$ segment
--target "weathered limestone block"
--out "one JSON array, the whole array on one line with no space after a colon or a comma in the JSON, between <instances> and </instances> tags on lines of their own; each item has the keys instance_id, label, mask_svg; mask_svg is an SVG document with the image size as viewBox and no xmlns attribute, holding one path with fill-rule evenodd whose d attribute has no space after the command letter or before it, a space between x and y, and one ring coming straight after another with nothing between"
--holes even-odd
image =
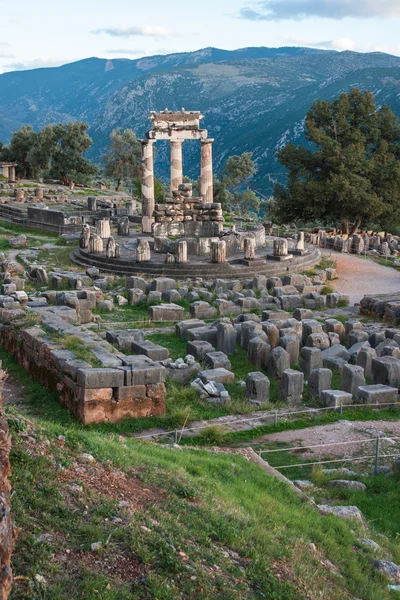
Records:
<instances>
[{"instance_id":1,"label":"weathered limestone block","mask_svg":"<svg viewBox=\"0 0 400 600\"><path fill-rule=\"evenodd\" d=\"M216 369L210 369L204 370L199 372L199 378L205 383L213 382L222 383L228 383L234 381L235 375L231 372L224 368L218 368Z\"/></svg>"},{"instance_id":2,"label":"weathered limestone block","mask_svg":"<svg viewBox=\"0 0 400 600\"><path fill-rule=\"evenodd\" d=\"M376 356L376 352L374 348L362 347L358 353L357 356L356 364L362 367L366 378L372 378L372 361Z\"/></svg>"},{"instance_id":3,"label":"weathered limestone block","mask_svg":"<svg viewBox=\"0 0 400 600\"><path fill-rule=\"evenodd\" d=\"M361 403L372 404L382 404L389 403L398 402L398 390L397 388L379 384L369 385L359 386L359 387L356 393L356 397L357 401Z\"/></svg>"},{"instance_id":4,"label":"weathered limestone block","mask_svg":"<svg viewBox=\"0 0 400 600\"><path fill-rule=\"evenodd\" d=\"M194 318L201 319L212 318L216 317L218 313L216 308L211 306L208 302L200 301L196 301L191 304L189 308L190 316Z\"/></svg>"},{"instance_id":5,"label":"weathered limestone block","mask_svg":"<svg viewBox=\"0 0 400 600\"><path fill-rule=\"evenodd\" d=\"M262 329L266 334L267 335L270 347L273 349L278 346L279 336L280 338L280 333L278 328L274 323L266 321L264 323L264 321L261 323Z\"/></svg>"},{"instance_id":6,"label":"weathered limestone block","mask_svg":"<svg viewBox=\"0 0 400 600\"><path fill-rule=\"evenodd\" d=\"M262 328L261 324L251 321L246 322L242 323L241 330L241 345L244 350L248 350L248 343L252 337L259 336L262 332Z\"/></svg>"},{"instance_id":7,"label":"weathered limestone block","mask_svg":"<svg viewBox=\"0 0 400 600\"><path fill-rule=\"evenodd\" d=\"M264 341L261 337L255 336L249 340L248 344L247 353L247 359L249 363L254 366L258 369L266 369L269 355L270 351L270 347L268 343Z\"/></svg>"},{"instance_id":8,"label":"weathered limestone block","mask_svg":"<svg viewBox=\"0 0 400 600\"><path fill-rule=\"evenodd\" d=\"M122 217L118 222L117 227L118 235L123 236L129 236L130 226L128 217Z\"/></svg>"},{"instance_id":9,"label":"weathered limestone block","mask_svg":"<svg viewBox=\"0 0 400 600\"><path fill-rule=\"evenodd\" d=\"M383 356L383 357L372 358L372 376L375 384L380 384L387 385L398 388L400 387L400 360L389 356Z\"/></svg>"},{"instance_id":10,"label":"weathered limestone block","mask_svg":"<svg viewBox=\"0 0 400 600\"><path fill-rule=\"evenodd\" d=\"M348 347L350 347L361 342L363 342L368 341L369 335L368 337L368 333L359 329L355 329L351 331L350 331L347 338L347 343Z\"/></svg>"},{"instance_id":11,"label":"weathered limestone block","mask_svg":"<svg viewBox=\"0 0 400 600\"><path fill-rule=\"evenodd\" d=\"M327 334L323 332L313 333L309 335L306 341L306 346L315 348L319 348L320 350L324 350L330 347L330 342L329 338Z\"/></svg>"},{"instance_id":12,"label":"weathered limestone block","mask_svg":"<svg viewBox=\"0 0 400 600\"><path fill-rule=\"evenodd\" d=\"M214 348L212 344L206 341L202 340L194 340L192 341L188 341L186 347L186 352L191 355L198 360L203 360L206 354L214 351Z\"/></svg>"},{"instance_id":13,"label":"weathered limestone block","mask_svg":"<svg viewBox=\"0 0 400 600\"><path fill-rule=\"evenodd\" d=\"M177 336L183 339L187 340L187 331L194 328L206 326L206 324L203 320L197 319L189 319L177 323L175 327L175 331ZM224 351L227 355L228 353L222 348L218 347L218 350Z\"/></svg>"},{"instance_id":14,"label":"weathered limestone block","mask_svg":"<svg viewBox=\"0 0 400 600\"><path fill-rule=\"evenodd\" d=\"M342 389L347 392L355 396L359 386L365 386L365 380L364 371L362 367L357 365L346 364L343 368L342 375Z\"/></svg>"},{"instance_id":15,"label":"weathered limestone block","mask_svg":"<svg viewBox=\"0 0 400 600\"><path fill-rule=\"evenodd\" d=\"M136 261L139 262L146 262L150 261L151 257L151 255L149 243L147 239L138 239L137 243L136 252Z\"/></svg>"},{"instance_id":16,"label":"weathered limestone block","mask_svg":"<svg viewBox=\"0 0 400 600\"><path fill-rule=\"evenodd\" d=\"M218 241L211 241L211 262L216 263L226 263L226 243L223 239Z\"/></svg>"},{"instance_id":17,"label":"weathered limestone block","mask_svg":"<svg viewBox=\"0 0 400 600\"><path fill-rule=\"evenodd\" d=\"M310 394L313 399L319 399L322 391L325 390L331 389L332 377L332 370L325 368L320 368L312 370L308 379L308 387Z\"/></svg>"},{"instance_id":18,"label":"weathered limestone block","mask_svg":"<svg viewBox=\"0 0 400 600\"><path fill-rule=\"evenodd\" d=\"M351 404L353 399L352 394L341 390L322 390L320 396L320 402L323 407L329 407L338 408L342 405L347 405Z\"/></svg>"},{"instance_id":19,"label":"weathered limestone block","mask_svg":"<svg viewBox=\"0 0 400 600\"><path fill-rule=\"evenodd\" d=\"M198 340L201 341L207 341L215 347L217 343L217 328L212 326L204 326L202 327L198 327L191 329L187 331L187 339L190 341Z\"/></svg>"},{"instance_id":20,"label":"weathered limestone block","mask_svg":"<svg viewBox=\"0 0 400 600\"><path fill-rule=\"evenodd\" d=\"M91 230L89 225L85 223L82 227L81 235L80 237L79 244L80 248L85 249L89 247L89 242L91 234Z\"/></svg>"},{"instance_id":21,"label":"weathered limestone block","mask_svg":"<svg viewBox=\"0 0 400 600\"><path fill-rule=\"evenodd\" d=\"M294 370L289 368L283 371L281 378L279 390L279 398L283 401L293 405L301 402L303 393L304 379L304 374L300 371Z\"/></svg>"},{"instance_id":22,"label":"weathered limestone block","mask_svg":"<svg viewBox=\"0 0 400 600\"><path fill-rule=\"evenodd\" d=\"M187 263L187 242L184 240L182 240L177 242L177 248L176 261L178 264L182 264Z\"/></svg>"},{"instance_id":23,"label":"weathered limestone block","mask_svg":"<svg viewBox=\"0 0 400 600\"><path fill-rule=\"evenodd\" d=\"M128 303L133 306L134 306L145 300L145 295L143 291L137 288L132 288L128 290Z\"/></svg>"},{"instance_id":24,"label":"weathered limestone block","mask_svg":"<svg viewBox=\"0 0 400 600\"><path fill-rule=\"evenodd\" d=\"M87 207L88 211L96 211L97 209L97 198L94 196L88 196L87 201Z\"/></svg>"},{"instance_id":25,"label":"weathered limestone block","mask_svg":"<svg viewBox=\"0 0 400 600\"><path fill-rule=\"evenodd\" d=\"M133 342L138 341L144 340L144 336L142 330L138 329L127 329L123 330L106 331L106 340L111 343L115 345L122 350L131 350Z\"/></svg>"},{"instance_id":26,"label":"weathered limestone block","mask_svg":"<svg viewBox=\"0 0 400 600\"><path fill-rule=\"evenodd\" d=\"M152 280L152 281L150 285L150 290L153 291L157 291L162 292L173 289L176 289L176 282L173 278L163 277L157 277Z\"/></svg>"},{"instance_id":27,"label":"weathered limestone block","mask_svg":"<svg viewBox=\"0 0 400 600\"><path fill-rule=\"evenodd\" d=\"M322 324L317 321L313 319L303 319L302 322L303 333L302 338L302 345L306 345L308 337L312 334L317 333L323 333Z\"/></svg>"},{"instance_id":28,"label":"weathered limestone block","mask_svg":"<svg viewBox=\"0 0 400 600\"><path fill-rule=\"evenodd\" d=\"M214 369L223 368L229 370L231 369L231 364L228 357L224 352L218 351L213 351L207 353L204 357L203 361L205 366L210 369Z\"/></svg>"},{"instance_id":29,"label":"weathered limestone block","mask_svg":"<svg viewBox=\"0 0 400 600\"><path fill-rule=\"evenodd\" d=\"M276 256L286 256L288 253L288 242L286 239L282 238L275 238L273 241L273 255Z\"/></svg>"},{"instance_id":30,"label":"weathered limestone block","mask_svg":"<svg viewBox=\"0 0 400 600\"><path fill-rule=\"evenodd\" d=\"M223 352L228 356L236 353L237 335L236 331L232 324L228 323L218 323L216 327L217 327L217 349Z\"/></svg>"},{"instance_id":31,"label":"weathered limestone block","mask_svg":"<svg viewBox=\"0 0 400 600\"><path fill-rule=\"evenodd\" d=\"M255 238L251 237L248 237L244 238L244 259L247 260L251 260L255 259L256 255L256 243Z\"/></svg>"},{"instance_id":32,"label":"weathered limestone block","mask_svg":"<svg viewBox=\"0 0 400 600\"><path fill-rule=\"evenodd\" d=\"M280 378L285 370L290 368L290 356L282 347L277 347L271 351L268 358L267 369L269 376L273 377Z\"/></svg>"},{"instance_id":33,"label":"weathered limestone block","mask_svg":"<svg viewBox=\"0 0 400 600\"><path fill-rule=\"evenodd\" d=\"M95 234L91 234L89 241L89 252L95 254L99 254L103 252L103 241L101 237Z\"/></svg>"},{"instance_id":34,"label":"weathered limestone block","mask_svg":"<svg viewBox=\"0 0 400 600\"><path fill-rule=\"evenodd\" d=\"M343 324L339 321L336 319L327 319L325 322L325 329L326 333L331 333L329 332L336 333L339 337L340 343L343 343L345 338L345 328Z\"/></svg>"},{"instance_id":35,"label":"weathered limestone block","mask_svg":"<svg viewBox=\"0 0 400 600\"><path fill-rule=\"evenodd\" d=\"M24 190L16 188L14 193L16 201L17 202L24 202L25 194Z\"/></svg>"},{"instance_id":36,"label":"weathered limestone block","mask_svg":"<svg viewBox=\"0 0 400 600\"><path fill-rule=\"evenodd\" d=\"M152 342L148 340L143 340L139 341L132 341L132 350L134 354L143 355L148 356L151 360L158 361L164 360L169 357L169 353L168 349Z\"/></svg>"},{"instance_id":37,"label":"weathered limestone block","mask_svg":"<svg viewBox=\"0 0 400 600\"><path fill-rule=\"evenodd\" d=\"M113 237L111 236L110 236L107 241L106 248L106 257L109 258L113 258L117 257L117 245Z\"/></svg>"},{"instance_id":38,"label":"weathered limestone block","mask_svg":"<svg viewBox=\"0 0 400 600\"><path fill-rule=\"evenodd\" d=\"M172 303L170 304L163 304L156 306L150 306L148 309L148 316L150 320L156 322L160 322L181 321L184 315L184 308L178 305Z\"/></svg>"},{"instance_id":39,"label":"weathered limestone block","mask_svg":"<svg viewBox=\"0 0 400 600\"><path fill-rule=\"evenodd\" d=\"M322 368L323 364L323 359L321 351L319 348L303 347L300 352L300 361L299 365L301 370L304 374L305 378L308 379L310 375L313 370Z\"/></svg>"},{"instance_id":40,"label":"weathered limestone block","mask_svg":"<svg viewBox=\"0 0 400 600\"><path fill-rule=\"evenodd\" d=\"M147 287L146 280L140 277L133 276L129 276L126 280L126 288L129 289L134 288L142 290L144 292L146 292Z\"/></svg>"},{"instance_id":41,"label":"weathered limestone block","mask_svg":"<svg viewBox=\"0 0 400 600\"><path fill-rule=\"evenodd\" d=\"M96 229L97 235L103 239L107 239L109 238L111 234L111 230L110 223L109 219L101 219L96 222Z\"/></svg>"},{"instance_id":42,"label":"weathered limestone block","mask_svg":"<svg viewBox=\"0 0 400 600\"><path fill-rule=\"evenodd\" d=\"M302 251L305 249L304 242L304 232L300 231L299 233L298 231L295 247L296 250Z\"/></svg>"},{"instance_id":43,"label":"weathered limestone block","mask_svg":"<svg viewBox=\"0 0 400 600\"><path fill-rule=\"evenodd\" d=\"M297 335L293 334L294 335L285 335L279 339L278 345L283 348L287 351L290 357L290 363L296 365L299 359L300 345L299 339Z\"/></svg>"},{"instance_id":44,"label":"weathered limestone block","mask_svg":"<svg viewBox=\"0 0 400 600\"><path fill-rule=\"evenodd\" d=\"M246 384L246 398L252 403L260 404L264 404L269 402L270 392L270 383L268 377L261 372L252 372L247 375Z\"/></svg>"}]
</instances>

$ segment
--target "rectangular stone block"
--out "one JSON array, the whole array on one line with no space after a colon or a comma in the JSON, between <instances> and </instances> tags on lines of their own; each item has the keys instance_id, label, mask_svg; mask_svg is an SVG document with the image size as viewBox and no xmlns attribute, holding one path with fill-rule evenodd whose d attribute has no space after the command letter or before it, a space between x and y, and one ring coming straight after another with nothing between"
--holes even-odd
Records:
<instances>
[{"instance_id":1,"label":"rectangular stone block","mask_svg":"<svg viewBox=\"0 0 400 600\"><path fill-rule=\"evenodd\" d=\"M200 371L198 375L203 382L203 383L207 383L211 381L221 383L226 383L234 381L235 377L233 373L224 368L219 368L215 369L211 369Z\"/></svg>"},{"instance_id":2,"label":"rectangular stone block","mask_svg":"<svg viewBox=\"0 0 400 600\"><path fill-rule=\"evenodd\" d=\"M91 389L94 388L112 388L124 386L124 375L122 371L118 369L104 368L92 368L90 369L79 369L77 372L77 384L82 387Z\"/></svg>"},{"instance_id":3,"label":"rectangular stone block","mask_svg":"<svg viewBox=\"0 0 400 600\"><path fill-rule=\"evenodd\" d=\"M217 327L205 326L191 329L187 332L187 337L188 341L207 341L215 347L217 343Z\"/></svg>"},{"instance_id":4,"label":"rectangular stone block","mask_svg":"<svg viewBox=\"0 0 400 600\"><path fill-rule=\"evenodd\" d=\"M353 398L352 394L341 390L322 390L320 396L320 401L322 406L327 407L339 408L342 405L347 405L352 403Z\"/></svg>"},{"instance_id":5,"label":"rectangular stone block","mask_svg":"<svg viewBox=\"0 0 400 600\"><path fill-rule=\"evenodd\" d=\"M187 340L187 331L194 328L206 326L206 324L203 320L197 319L186 319L188 320L181 321L175 325L176 335L186 340Z\"/></svg>"},{"instance_id":6,"label":"rectangular stone block","mask_svg":"<svg viewBox=\"0 0 400 600\"><path fill-rule=\"evenodd\" d=\"M396 388L380 384L376 384L374 385L360 386L357 391L356 394L357 401L360 403L373 404L382 404L396 402L398 401L398 389Z\"/></svg>"},{"instance_id":7,"label":"rectangular stone block","mask_svg":"<svg viewBox=\"0 0 400 600\"><path fill-rule=\"evenodd\" d=\"M181 321L184 315L184 308L178 305L172 303L170 304L161 304L157 306L150 306L148 309L148 313L149 319L155 322L160 322Z\"/></svg>"},{"instance_id":8,"label":"rectangular stone block","mask_svg":"<svg viewBox=\"0 0 400 600\"><path fill-rule=\"evenodd\" d=\"M155 361L159 361L164 360L169 357L169 351L165 348L148 340L132 342L132 350L135 354L139 354L147 356L151 359Z\"/></svg>"},{"instance_id":9,"label":"rectangular stone block","mask_svg":"<svg viewBox=\"0 0 400 600\"><path fill-rule=\"evenodd\" d=\"M140 385L163 383L166 375L166 371L164 367L153 361L148 357L144 355L130 356L129 365L122 368L125 373L125 386ZM129 357L125 357L126 360Z\"/></svg>"}]
</instances>

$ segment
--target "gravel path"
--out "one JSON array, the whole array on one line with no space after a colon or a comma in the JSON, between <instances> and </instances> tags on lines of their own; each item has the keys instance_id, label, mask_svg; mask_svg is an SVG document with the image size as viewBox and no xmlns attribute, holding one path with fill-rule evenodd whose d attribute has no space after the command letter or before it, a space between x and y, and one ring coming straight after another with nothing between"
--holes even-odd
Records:
<instances>
[{"instance_id":1,"label":"gravel path","mask_svg":"<svg viewBox=\"0 0 400 600\"><path fill-rule=\"evenodd\" d=\"M350 295L350 304L359 303L364 295L373 293L382 294L400 293L400 272L396 271L395 269L378 264L371 260L359 257L355 255L342 253L332 252L329 250L321 249L321 253L325 256L329 256L336 260L338 280L333 282L335 290L341 293Z\"/></svg>"},{"instance_id":2,"label":"gravel path","mask_svg":"<svg viewBox=\"0 0 400 600\"><path fill-rule=\"evenodd\" d=\"M334 456L347 456L360 455L361 451L366 455L374 454L376 436L386 435L395 437L400 436L400 421L351 421L343 420L336 423L312 427L299 430L291 430L262 436L253 441L258 443L262 441L267 442L284 442L294 446L307 446L334 443L339 445L323 448L314 448L307 451L295 451L304 458ZM399 445L400 440L381 440L381 446L384 453L390 454L389 449L393 450L395 445ZM360 443L350 444L342 444L341 443L356 440ZM262 456L268 461L268 453Z\"/></svg>"}]
</instances>

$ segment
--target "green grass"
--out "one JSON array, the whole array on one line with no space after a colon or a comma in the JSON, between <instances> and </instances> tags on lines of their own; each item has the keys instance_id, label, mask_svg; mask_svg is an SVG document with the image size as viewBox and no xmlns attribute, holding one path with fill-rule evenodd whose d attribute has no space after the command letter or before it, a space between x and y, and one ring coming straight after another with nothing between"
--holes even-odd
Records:
<instances>
[{"instance_id":1,"label":"green grass","mask_svg":"<svg viewBox=\"0 0 400 600\"><path fill-rule=\"evenodd\" d=\"M70 335L54 335L53 337L54 341L58 344L64 349L68 350L74 353L77 359L83 360L89 363L93 367L101 367L102 365L100 361L96 357L91 350L78 336Z\"/></svg>"},{"instance_id":2,"label":"green grass","mask_svg":"<svg viewBox=\"0 0 400 600\"><path fill-rule=\"evenodd\" d=\"M38 260L41 263L45 263L48 268L54 268L56 269L63 268L71 270L77 270L81 271L82 269L78 267L71 262L69 257L74 248L73 246L61 246L59 247L50 249L40 250Z\"/></svg>"},{"instance_id":3,"label":"green grass","mask_svg":"<svg viewBox=\"0 0 400 600\"><path fill-rule=\"evenodd\" d=\"M121 440L115 435L68 420L61 423L56 414L32 411L40 394L43 401L49 392L22 377L28 412L15 406L7 406L13 440L12 461L13 515L19 531L12 565L17 579L11 599L27 598L127 600L174 600L178 598L204 600L301 600L312 597L333 600L343 600L356 596L364 600L379 600L389 598L383 577L373 572L370 551L355 552L356 540L362 532L360 526L320 515L286 486L240 456L192 450L175 451L130 439ZM116 489L123 480L127 482L123 498L134 489L134 509L130 512L118 506ZM318 555L328 559L338 566L340 576L321 565ZM90 452L98 462L89 468L80 457L83 452ZM91 542L102 542L102 549L96 553L90 550ZM82 493L71 492L70 482L82 486ZM120 472L114 480L113 494L108 473ZM309 548L310 542L319 550L316 558ZM45 533L53 536L47 542L38 536ZM45 577L45 584L35 580L36 574ZM134 573L130 572L125 565L135 565ZM57 463L65 470L56 470Z\"/></svg>"},{"instance_id":4,"label":"green grass","mask_svg":"<svg viewBox=\"0 0 400 600\"><path fill-rule=\"evenodd\" d=\"M15 235L23 234L32 235L32 228L30 228L15 224L4 220L0 220L0 234ZM44 230L39 229L35 230L37 234L42 233L43 237L50 238L59 238L58 234Z\"/></svg>"}]
</instances>

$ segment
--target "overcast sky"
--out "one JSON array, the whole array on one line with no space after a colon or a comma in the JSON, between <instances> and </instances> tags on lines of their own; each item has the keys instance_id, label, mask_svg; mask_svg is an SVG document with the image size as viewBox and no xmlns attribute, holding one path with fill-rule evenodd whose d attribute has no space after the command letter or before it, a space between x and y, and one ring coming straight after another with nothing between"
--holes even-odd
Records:
<instances>
[{"instance_id":1,"label":"overcast sky","mask_svg":"<svg viewBox=\"0 0 400 600\"><path fill-rule=\"evenodd\" d=\"M0 0L0 73L6 71L58 65L93 56L108 58L126 57L137 58L147 55L189 51L209 46L230 49L251 46L270 46L297 45L342 50L349 49L363 52L379 50L400 56L400 0L219 0L204 0L197 2L190 0L74 0L20 0L14 3L9 0Z\"/></svg>"}]
</instances>

